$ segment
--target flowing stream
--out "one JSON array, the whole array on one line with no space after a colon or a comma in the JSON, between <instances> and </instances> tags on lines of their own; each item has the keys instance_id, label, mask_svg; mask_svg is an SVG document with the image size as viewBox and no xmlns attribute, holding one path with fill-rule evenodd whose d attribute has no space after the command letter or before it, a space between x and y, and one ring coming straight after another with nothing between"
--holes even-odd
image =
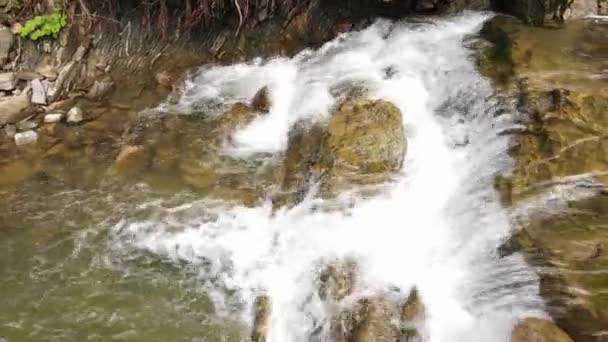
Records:
<instances>
[{"instance_id":1,"label":"flowing stream","mask_svg":"<svg viewBox=\"0 0 608 342\"><path fill-rule=\"evenodd\" d=\"M305 341L317 325L332 315L316 295L321 267L337 259L355 260L360 268L354 298L387 293L406 295L414 287L418 288L427 311L424 334L429 341L507 341L518 318L544 314L536 277L518 254L500 259L496 248L511 235L510 216L502 207L493 186L494 176L509 169L508 137L498 134L513 125L508 114L496 118L497 105L488 82L477 73L467 45L488 16L469 13L455 18L421 23L396 23L380 21L361 31L345 34L317 50L305 51L291 59L281 58L200 70L188 83L186 92L177 105L164 105L161 110L189 112L218 99L225 103L250 99L259 88L268 84L273 103L271 111L234 135L234 142L222 152L247 159L282 152L286 147L288 129L300 118L325 121L336 102L330 90L342 84L356 84L370 89L371 97L389 100L402 110L409 146L402 173L378 195L366 197L346 193L337 200L340 210L326 210L312 188L306 200L293 209L281 209L273 214L270 202L252 209L203 200L174 206L152 203L150 218L123 219L112 228L115 248L133 247L196 267L205 280L204 287L224 314L230 315L238 307L244 320L251 320L251 307L256 294L266 293L273 299L269 341Z\"/></svg>"},{"instance_id":2,"label":"flowing stream","mask_svg":"<svg viewBox=\"0 0 608 342\"><path fill-rule=\"evenodd\" d=\"M138 119L153 131L157 121L181 119L182 145L171 146L180 160L192 158L198 163L210 154L204 125L234 103L249 101L260 88L267 85L272 101L271 111L236 132L214 154L232 162L217 169L221 176L234 177L265 194L254 206L206 195L177 184L182 175L175 168L158 178L120 179L93 164L72 163L64 178L98 172L99 180L89 187L54 180L52 170L25 185L20 192L0 198L0 254L0 294L0 341L166 340L171 341L248 341L256 296L266 294L273 300L267 340L273 342L330 340L318 331L337 314L360 299L379 296L401 302L416 287L427 312L420 330L424 341L509 341L512 329L522 319L532 316L545 317L547 311L539 294L540 278L519 253L502 256L498 250L517 229L513 222L541 209L548 217L560 212L566 200L590 197L600 191L585 182L579 191L569 183L549 189L543 196L530 198L517 208L505 208L494 186L496 176L508 174L513 167L508 152L512 142L516 113L498 99L492 84L477 71L478 33L490 14L466 12L449 18L417 18L401 22L380 20L362 30L346 33L317 49L304 51L290 59L283 57L225 66L205 66L190 73L182 97L140 113ZM291 127L302 118L325 123L340 101L336 93L348 88L366 88L369 97L390 101L401 110L408 143L403 169L390 182L364 189L354 188L330 199L319 196L317 183L310 188L304 200L293 208L273 208L271 197L280 187L264 178L267 170L281 164ZM319 298L319 276L328 264L348 260L357 264L354 293L338 303L326 303ZM229 190L239 194L241 182Z\"/></svg>"}]
</instances>

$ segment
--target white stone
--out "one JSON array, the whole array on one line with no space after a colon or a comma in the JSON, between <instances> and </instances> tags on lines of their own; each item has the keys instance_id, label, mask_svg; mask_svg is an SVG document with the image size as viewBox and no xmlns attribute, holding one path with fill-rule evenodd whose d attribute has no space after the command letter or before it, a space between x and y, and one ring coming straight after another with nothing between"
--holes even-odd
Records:
<instances>
[{"instance_id":1,"label":"white stone","mask_svg":"<svg viewBox=\"0 0 608 342\"><path fill-rule=\"evenodd\" d=\"M44 105L47 103L46 98L47 96L45 87L39 79L34 79L31 81L32 89L32 93L31 102L35 104Z\"/></svg>"},{"instance_id":2,"label":"white stone","mask_svg":"<svg viewBox=\"0 0 608 342\"><path fill-rule=\"evenodd\" d=\"M50 114L47 114L44 118L44 122L47 123L57 123L61 121L63 117L63 114L61 113L54 113Z\"/></svg>"},{"instance_id":3,"label":"white stone","mask_svg":"<svg viewBox=\"0 0 608 342\"><path fill-rule=\"evenodd\" d=\"M38 139L38 135L36 132L32 131L24 131L26 132L17 133L14 135L14 139L17 146L20 146L35 143Z\"/></svg>"},{"instance_id":4,"label":"white stone","mask_svg":"<svg viewBox=\"0 0 608 342\"><path fill-rule=\"evenodd\" d=\"M84 120L83 113L83 111L78 107L72 107L67 113L67 122L70 123L78 123Z\"/></svg>"}]
</instances>

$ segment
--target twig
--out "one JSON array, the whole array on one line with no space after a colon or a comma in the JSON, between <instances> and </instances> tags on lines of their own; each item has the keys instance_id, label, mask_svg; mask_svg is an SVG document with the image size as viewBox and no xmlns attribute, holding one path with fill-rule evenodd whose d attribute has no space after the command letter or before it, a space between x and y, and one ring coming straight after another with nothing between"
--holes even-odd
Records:
<instances>
[{"instance_id":1,"label":"twig","mask_svg":"<svg viewBox=\"0 0 608 342\"><path fill-rule=\"evenodd\" d=\"M234 0L234 3L236 7L238 15L239 15L239 24L235 34L235 37L238 37L241 28L243 23L243 17L240 6L238 2L240 0Z\"/></svg>"}]
</instances>

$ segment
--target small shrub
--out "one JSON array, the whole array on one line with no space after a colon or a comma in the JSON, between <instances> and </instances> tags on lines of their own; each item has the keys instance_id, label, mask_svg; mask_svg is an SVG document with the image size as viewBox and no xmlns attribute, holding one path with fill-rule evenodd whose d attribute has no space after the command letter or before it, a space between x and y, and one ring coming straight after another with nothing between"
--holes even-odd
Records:
<instances>
[{"instance_id":1,"label":"small shrub","mask_svg":"<svg viewBox=\"0 0 608 342\"><path fill-rule=\"evenodd\" d=\"M67 25L66 17L61 9L55 9L52 13L40 16L36 16L28 20L18 32L21 37L28 38L35 41L46 38L57 38L62 29Z\"/></svg>"}]
</instances>

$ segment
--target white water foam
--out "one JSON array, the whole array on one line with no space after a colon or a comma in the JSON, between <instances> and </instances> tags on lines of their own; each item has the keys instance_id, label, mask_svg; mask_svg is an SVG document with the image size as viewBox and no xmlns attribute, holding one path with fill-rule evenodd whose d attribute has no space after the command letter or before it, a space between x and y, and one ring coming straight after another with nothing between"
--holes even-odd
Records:
<instances>
[{"instance_id":1,"label":"white water foam","mask_svg":"<svg viewBox=\"0 0 608 342\"><path fill-rule=\"evenodd\" d=\"M270 203L254 208L235 207L227 204L202 200L177 207L166 207L161 203L151 203L154 214L148 218L125 218L115 228L116 246L133 246L171 259L196 265L207 282L207 290L214 298L218 307L230 311L228 293L235 291L238 300L244 302L243 318L249 320L253 299L261 292L268 293L273 301L269 341L306 341L317 323L326 319L329 313L316 294L318 270L332 260L348 258L356 260L360 268L355 297L398 290L404 297L413 286L417 287L427 310L425 339L429 341L508 341L511 330L517 320L530 315L543 315L542 302L538 295L538 279L518 255L500 258L495 250L511 233L509 213L502 208L492 187L494 176L509 167L507 138L497 133L511 125L508 115L493 117L495 106L488 82L479 76L463 43L471 33L475 33L488 16L468 12L461 16L423 24L379 22L362 31L345 34L316 51L305 51L295 57L204 69L191 80L178 108L184 111L217 98L227 103L249 99L261 86L268 85L273 99L271 112L236 134L237 149L232 153L275 152L284 150L290 125L305 116L325 121L335 101L329 89L344 82L363 84L371 90L371 96L390 100L403 111L409 146L402 176L380 196L357 200L350 209L338 211L315 210L315 204L321 201L313 196L292 210L283 209L273 214Z\"/></svg>"}]
</instances>

